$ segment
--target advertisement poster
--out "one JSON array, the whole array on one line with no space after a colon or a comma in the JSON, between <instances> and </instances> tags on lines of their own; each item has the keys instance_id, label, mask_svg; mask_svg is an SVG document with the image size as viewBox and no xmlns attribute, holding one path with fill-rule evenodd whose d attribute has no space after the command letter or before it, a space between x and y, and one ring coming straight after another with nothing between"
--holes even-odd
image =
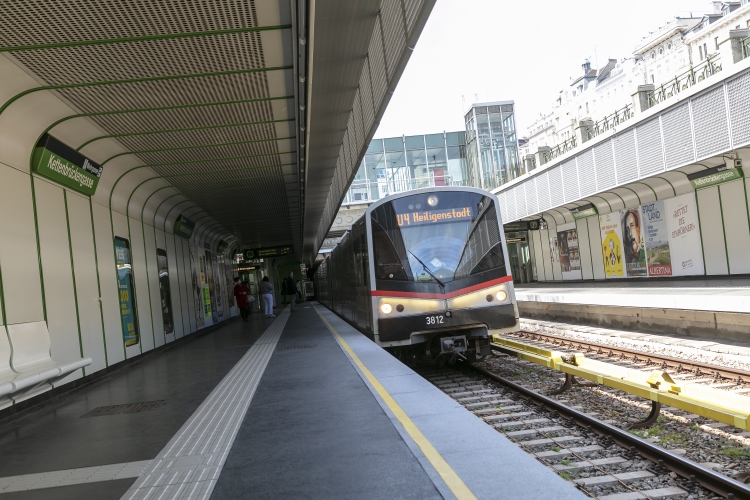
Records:
<instances>
[{"instance_id":1,"label":"advertisement poster","mask_svg":"<svg viewBox=\"0 0 750 500\"><path fill-rule=\"evenodd\" d=\"M206 285L206 273L205 258L204 256L199 254L199 268L200 284L202 285Z\"/></svg>"},{"instance_id":2,"label":"advertisement poster","mask_svg":"<svg viewBox=\"0 0 750 500\"><path fill-rule=\"evenodd\" d=\"M172 305L170 281L168 267L168 258L165 250L157 248L157 261L159 277L160 296L161 302L163 325L165 334L170 334L174 332L174 327L172 311Z\"/></svg>"},{"instance_id":3,"label":"advertisement poster","mask_svg":"<svg viewBox=\"0 0 750 500\"><path fill-rule=\"evenodd\" d=\"M581 263L578 239L577 231L575 223L570 223L557 226L557 238L562 275L563 279L581 279Z\"/></svg>"},{"instance_id":4,"label":"advertisement poster","mask_svg":"<svg viewBox=\"0 0 750 500\"><path fill-rule=\"evenodd\" d=\"M212 270L213 294L216 306L214 312L219 321L223 319L223 296L220 283L221 283L221 274L217 255L215 253L211 255Z\"/></svg>"},{"instance_id":5,"label":"advertisement poster","mask_svg":"<svg viewBox=\"0 0 750 500\"><path fill-rule=\"evenodd\" d=\"M123 335L125 346L131 346L139 343L139 338L134 309L133 292L132 271L130 258L129 243L126 239L115 237L115 248L120 310Z\"/></svg>"},{"instance_id":6,"label":"advertisement poster","mask_svg":"<svg viewBox=\"0 0 750 500\"><path fill-rule=\"evenodd\" d=\"M647 270L644 234L640 207L631 209L620 211L622 234L622 239L625 269L627 277L644 277L648 275Z\"/></svg>"},{"instance_id":7,"label":"advertisement poster","mask_svg":"<svg viewBox=\"0 0 750 500\"><path fill-rule=\"evenodd\" d=\"M622 255L622 249L620 233L620 212L615 212L600 216L600 225L602 240L602 250L604 265L605 276L608 278L620 278L625 277Z\"/></svg>"},{"instance_id":8,"label":"advertisement poster","mask_svg":"<svg viewBox=\"0 0 750 500\"><path fill-rule=\"evenodd\" d=\"M553 266L560 263L560 256L559 252L557 236L552 236L554 237L550 237L550 253L551 259Z\"/></svg>"},{"instance_id":9,"label":"advertisement poster","mask_svg":"<svg viewBox=\"0 0 750 500\"><path fill-rule=\"evenodd\" d=\"M672 275L672 265L665 207L665 202L661 201L652 203L641 206L641 213L644 226L644 230L648 275L654 277Z\"/></svg>"},{"instance_id":10,"label":"advertisement poster","mask_svg":"<svg viewBox=\"0 0 750 500\"><path fill-rule=\"evenodd\" d=\"M212 316L211 303L210 294L209 289L206 287L202 289L203 291L203 309L205 318L209 318Z\"/></svg>"},{"instance_id":11,"label":"advertisement poster","mask_svg":"<svg viewBox=\"0 0 750 500\"><path fill-rule=\"evenodd\" d=\"M196 324L197 329L205 326L204 316L203 311L201 286L199 280L199 259L197 253L197 247L193 246L190 246L190 256L192 280L192 290L194 305Z\"/></svg>"},{"instance_id":12,"label":"advertisement poster","mask_svg":"<svg viewBox=\"0 0 750 500\"><path fill-rule=\"evenodd\" d=\"M688 275L704 274L703 254L699 228L697 208L694 192L664 201L667 222L668 236L672 267L672 274L677 276Z\"/></svg>"},{"instance_id":13,"label":"advertisement poster","mask_svg":"<svg viewBox=\"0 0 750 500\"><path fill-rule=\"evenodd\" d=\"M216 288L214 282L214 269L212 263L213 256L210 252L206 252L205 263L206 279L208 287L211 304L212 317L215 318L214 322L218 321L217 306L216 292Z\"/></svg>"}]
</instances>

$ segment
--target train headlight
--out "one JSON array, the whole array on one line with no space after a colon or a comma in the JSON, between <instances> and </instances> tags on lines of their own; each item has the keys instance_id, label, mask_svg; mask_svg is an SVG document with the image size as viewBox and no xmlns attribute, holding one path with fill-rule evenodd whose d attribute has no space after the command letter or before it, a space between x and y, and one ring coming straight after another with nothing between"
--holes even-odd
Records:
<instances>
[{"instance_id":1,"label":"train headlight","mask_svg":"<svg viewBox=\"0 0 750 500\"><path fill-rule=\"evenodd\" d=\"M385 303L381 305L380 309L383 314L390 314L392 311L392 306L389 304Z\"/></svg>"},{"instance_id":2,"label":"train headlight","mask_svg":"<svg viewBox=\"0 0 750 500\"><path fill-rule=\"evenodd\" d=\"M427 202L431 207L435 207L437 205L438 201L438 197L434 195L430 195L427 200Z\"/></svg>"},{"instance_id":3,"label":"train headlight","mask_svg":"<svg viewBox=\"0 0 750 500\"><path fill-rule=\"evenodd\" d=\"M507 298L507 294L505 291L501 290L496 293L496 297L498 301L502 302L506 300Z\"/></svg>"}]
</instances>

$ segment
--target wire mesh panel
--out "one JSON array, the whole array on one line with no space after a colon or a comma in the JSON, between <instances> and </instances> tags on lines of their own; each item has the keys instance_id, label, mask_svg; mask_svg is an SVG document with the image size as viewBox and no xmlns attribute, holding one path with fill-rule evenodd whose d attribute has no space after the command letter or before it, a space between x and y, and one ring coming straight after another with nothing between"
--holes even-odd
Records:
<instances>
[{"instance_id":1,"label":"wire mesh panel","mask_svg":"<svg viewBox=\"0 0 750 500\"><path fill-rule=\"evenodd\" d=\"M561 165L563 182L563 190L565 203L566 202L577 200L580 196L577 167L575 159L571 159Z\"/></svg>"},{"instance_id":2,"label":"wire mesh panel","mask_svg":"<svg viewBox=\"0 0 750 500\"><path fill-rule=\"evenodd\" d=\"M516 189L514 188L508 191L508 203L507 208L509 219L509 221L513 221L518 219L517 214Z\"/></svg>"},{"instance_id":3,"label":"wire mesh panel","mask_svg":"<svg viewBox=\"0 0 750 500\"><path fill-rule=\"evenodd\" d=\"M596 193L596 177L595 173L593 153L592 149L590 149L577 156L578 170L579 176L580 194L584 197Z\"/></svg>"},{"instance_id":4,"label":"wire mesh panel","mask_svg":"<svg viewBox=\"0 0 750 500\"><path fill-rule=\"evenodd\" d=\"M632 129L619 134L613 138L615 155L616 175L617 184L621 184L638 179L637 161L635 153L635 139L634 132Z\"/></svg>"},{"instance_id":5,"label":"wire mesh panel","mask_svg":"<svg viewBox=\"0 0 750 500\"><path fill-rule=\"evenodd\" d=\"M612 149L612 144L609 140L594 147L595 168L596 174L597 190L600 191L614 187L616 183L615 174L614 157Z\"/></svg>"},{"instance_id":6,"label":"wire mesh panel","mask_svg":"<svg viewBox=\"0 0 750 500\"><path fill-rule=\"evenodd\" d=\"M750 104L750 72L747 72L727 83L733 146L735 149L750 143Z\"/></svg>"},{"instance_id":7,"label":"wire mesh panel","mask_svg":"<svg viewBox=\"0 0 750 500\"><path fill-rule=\"evenodd\" d=\"M383 0L381 8L381 20L383 24L384 39L386 54L386 60L388 67L388 75L394 74L406 42L403 13L400 0Z\"/></svg>"},{"instance_id":8,"label":"wire mesh panel","mask_svg":"<svg viewBox=\"0 0 750 500\"><path fill-rule=\"evenodd\" d=\"M528 215L528 210L526 192L526 182L518 185L516 191L516 199L518 207L517 214L518 218L522 218Z\"/></svg>"},{"instance_id":9,"label":"wire mesh panel","mask_svg":"<svg viewBox=\"0 0 750 500\"><path fill-rule=\"evenodd\" d=\"M730 148L724 89L722 85L693 99L692 103L694 130L697 160L726 150Z\"/></svg>"},{"instance_id":10,"label":"wire mesh panel","mask_svg":"<svg viewBox=\"0 0 750 500\"><path fill-rule=\"evenodd\" d=\"M539 201L539 211L541 212L546 210L551 207L551 203L549 185L549 180L548 171L536 176L537 181L536 185L537 191L537 197Z\"/></svg>"},{"instance_id":11,"label":"wire mesh panel","mask_svg":"<svg viewBox=\"0 0 750 500\"><path fill-rule=\"evenodd\" d=\"M404 0L405 15L407 24L408 33L411 34L418 17L419 10L421 9L424 2L424 0Z\"/></svg>"},{"instance_id":12,"label":"wire mesh panel","mask_svg":"<svg viewBox=\"0 0 750 500\"><path fill-rule=\"evenodd\" d=\"M534 177L525 182L527 205L528 211L528 215L533 215L539 213L539 202L536 187L537 178Z\"/></svg>"},{"instance_id":13,"label":"wire mesh panel","mask_svg":"<svg viewBox=\"0 0 750 500\"><path fill-rule=\"evenodd\" d=\"M637 135L638 149L638 161L641 178L660 172L664 170L664 160L662 146L661 133L659 119L655 118L637 127L636 131Z\"/></svg>"},{"instance_id":14,"label":"wire mesh panel","mask_svg":"<svg viewBox=\"0 0 750 500\"><path fill-rule=\"evenodd\" d=\"M666 168L670 169L678 167L690 162L695 159L690 119L690 114L688 104L684 103L676 108L662 114L662 126L664 134L664 148L666 160Z\"/></svg>"},{"instance_id":15,"label":"wire mesh panel","mask_svg":"<svg viewBox=\"0 0 750 500\"><path fill-rule=\"evenodd\" d=\"M550 197L551 207L556 207L564 203L563 190L563 185L562 172L559 165L548 170L550 186Z\"/></svg>"}]
</instances>

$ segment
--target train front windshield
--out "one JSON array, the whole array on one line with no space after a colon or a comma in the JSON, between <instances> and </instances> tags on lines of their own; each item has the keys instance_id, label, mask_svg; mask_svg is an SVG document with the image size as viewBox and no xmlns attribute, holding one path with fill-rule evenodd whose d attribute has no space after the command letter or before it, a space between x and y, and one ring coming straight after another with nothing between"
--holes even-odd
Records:
<instances>
[{"instance_id":1,"label":"train front windshield","mask_svg":"<svg viewBox=\"0 0 750 500\"><path fill-rule=\"evenodd\" d=\"M466 278L483 276L487 279L506 275L505 264L497 214L492 198L476 193L457 191L440 191L397 198L374 209L371 215L375 271L378 288L402 289L404 285L393 288L387 283L433 283L441 287L456 288L448 284L465 285L478 280Z\"/></svg>"}]
</instances>

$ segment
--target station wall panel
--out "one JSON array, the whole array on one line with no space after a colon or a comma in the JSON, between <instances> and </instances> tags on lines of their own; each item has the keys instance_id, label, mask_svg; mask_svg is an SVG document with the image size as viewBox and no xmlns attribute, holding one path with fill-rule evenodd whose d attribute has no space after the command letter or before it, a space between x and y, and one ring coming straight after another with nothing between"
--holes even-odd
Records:
<instances>
[{"instance_id":1,"label":"station wall panel","mask_svg":"<svg viewBox=\"0 0 750 500\"><path fill-rule=\"evenodd\" d=\"M174 323L174 331L173 340L183 336L183 320L181 305L180 282L177 275L177 258L175 250L175 240L174 235L166 233L162 233L166 242L165 249L167 253L168 263L168 267L172 300Z\"/></svg>"},{"instance_id":2,"label":"station wall panel","mask_svg":"<svg viewBox=\"0 0 750 500\"><path fill-rule=\"evenodd\" d=\"M709 188L701 189L696 192L700 219L700 224L706 271L706 275L719 275L728 274L727 257L719 198L718 187L714 186Z\"/></svg>"},{"instance_id":3,"label":"station wall panel","mask_svg":"<svg viewBox=\"0 0 750 500\"><path fill-rule=\"evenodd\" d=\"M593 269L594 279L601 280L605 279L604 264L602 252L602 243L599 217L588 217L587 219L589 240Z\"/></svg>"},{"instance_id":4,"label":"station wall panel","mask_svg":"<svg viewBox=\"0 0 750 500\"><path fill-rule=\"evenodd\" d=\"M193 257L191 252L190 245L188 240L182 240L183 247L184 265L184 270L183 275L186 283L187 311L191 334L197 330L195 311L195 306L194 287L192 277L192 267L191 262Z\"/></svg>"},{"instance_id":5,"label":"station wall panel","mask_svg":"<svg viewBox=\"0 0 750 500\"><path fill-rule=\"evenodd\" d=\"M162 314L160 285L158 271L157 250L155 232L153 227L144 223L142 225L147 267L148 271L148 278L152 316L152 321L154 332L154 339L155 347L158 347L166 343L163 318Z\"/></svg>"},{"instance_id":6,"label":"station wall panel","mask_svg":"<svg viewBox=\"0 0 750 500\"><path fill-rule=\"evenodd\" d=\"M555 278L551 262L551 256L549 240L550 235L552 231L544 229L546 230L540 230L541 240L541 245L545 272L545 276L547 281L554 281Z\"/></svg>"},{"instance_id":7,"label":"station wall panel","mask_svg":"<svg viewBox=\"0 0 750 500\"><path fill-rule=\"evenodd\" d=\"M750 273L750 259L748 259L748 250L750 250L750 227L748 223L748 215L747 211L744 180L739 180L720 185L720 190L724 232L726 239L729 274L745 274Z\"/></svg>"},{"instance_id":8,"label":"station wall panel","mask_svg":"<svg viewBox=\"0 0 750 500\"><path fill-rule=\"evenodd\" d=\"M0 236L0 264L2 270L5 310L6 315L5 324L13 324L40 321L44 320L41 289L41 284L30 179L29 175L0 163Z\"/></svg>"},{"instance_id":9,"label":"station wall panel","mask_svg":"<svg viewBox=\"0 0 750 500\"><path fill-rule=\"evenodd\" d=\"M112 226L109 209L96 203L91 203L93 215L97 257L99 269L99 275L101 294L101 304L104 323L105 350L108 366L117 363L125 359L118 293L117 273L114 255L114 237L112 233Z\"/></svg>"},{"instance_id":10,"label":"station wall panel","mask_svg":"<svg viewBox=\"0 0 750 500\"><path fill-rule=\"evenodd\" d=\"M187 316L187 306L184 287L183 265L184 259L183 253L182 238L171 235L167 235L174 240L175 261L175 265L177 276L179 304L181 331L182 336L188 335L190 333L189 322Z\"/></svg>"},{"instance_id":11,"label":"station wall panel","mask_svg":"<svg viewBox=\"0 0 750 500\"><path fill-rule=\"evenodd\" d=\"M48 329L51 343L50 350L52 358L59 362L66 362L80 359L79 331L73 282L73 277L63 189L40 179L34 178L38 217L38 229L46 311ZM79 369L60 383L64 383L81 377L83 372Z\"/></svg>"},{"instance_id":12,"label":"station wall panel","mask_svg":"<svg viewBox=\"0 0 750 500\"><path fill-rule=\"evenodd\" d=\"M88 374L106 368L101 314L98 306L99 292L94 245L94 238L89 200L81 196L67 191L66 196L69 228L75 277L76 295L78 302L78 314L80 326L80 335L83 357L92 357L92 364L84 368L84 373Z\"/></svg>"},{"instance_id":13,"label":"station wall panel","mask_svg":"<svg viewBox=\"0 0 750 500\"><path fill-rule=\"evenodd\" d=\"M576 221L576 225L581 265L582 279L593 279L592 254L589 239L588 225L586 219L580 219Z\"/></svg>"},{"instance_id":14,"label":"station wall panel","mask_svg":"<svg viewBox=\"0 0 750 500\"><path fill-rule=\"evenodd\" d=\"M153 349L155 344L151 305L150 285L147 271L146 258L144 246L143 228L141 222L129 216L128 221L129 227L131 251L132 270L135 277L138 317L141 341L141 348L143 352Z\"/></svg>"},{"instance_id":15,"label":"station wall panel","mask_svg":"<svg viewBox=\"0 0 750 500\"><path fill-rule=\"evenodd\" d=\"M184 311L186 319L186 331L192 333L198 330L195 318L195 311L194 292L191 273L191 257L189 240L181 238L175 238L181 241L183 251L182 268L180 269L182 280L182 285L184 305Z\"/></svg>"},{"instance_id":16,"label":"station wall panel","mask_svg":"<svg viewBox=\"0 0 750 500\"><path fill-rule=\"evenodd\" d=\"M541 247L541 231L530 231L531 237L531 250L534 256L535 270L537 280L542 281L546 280L546 276L544 266L544 258Z\"/></svg>"}]
</instances>

